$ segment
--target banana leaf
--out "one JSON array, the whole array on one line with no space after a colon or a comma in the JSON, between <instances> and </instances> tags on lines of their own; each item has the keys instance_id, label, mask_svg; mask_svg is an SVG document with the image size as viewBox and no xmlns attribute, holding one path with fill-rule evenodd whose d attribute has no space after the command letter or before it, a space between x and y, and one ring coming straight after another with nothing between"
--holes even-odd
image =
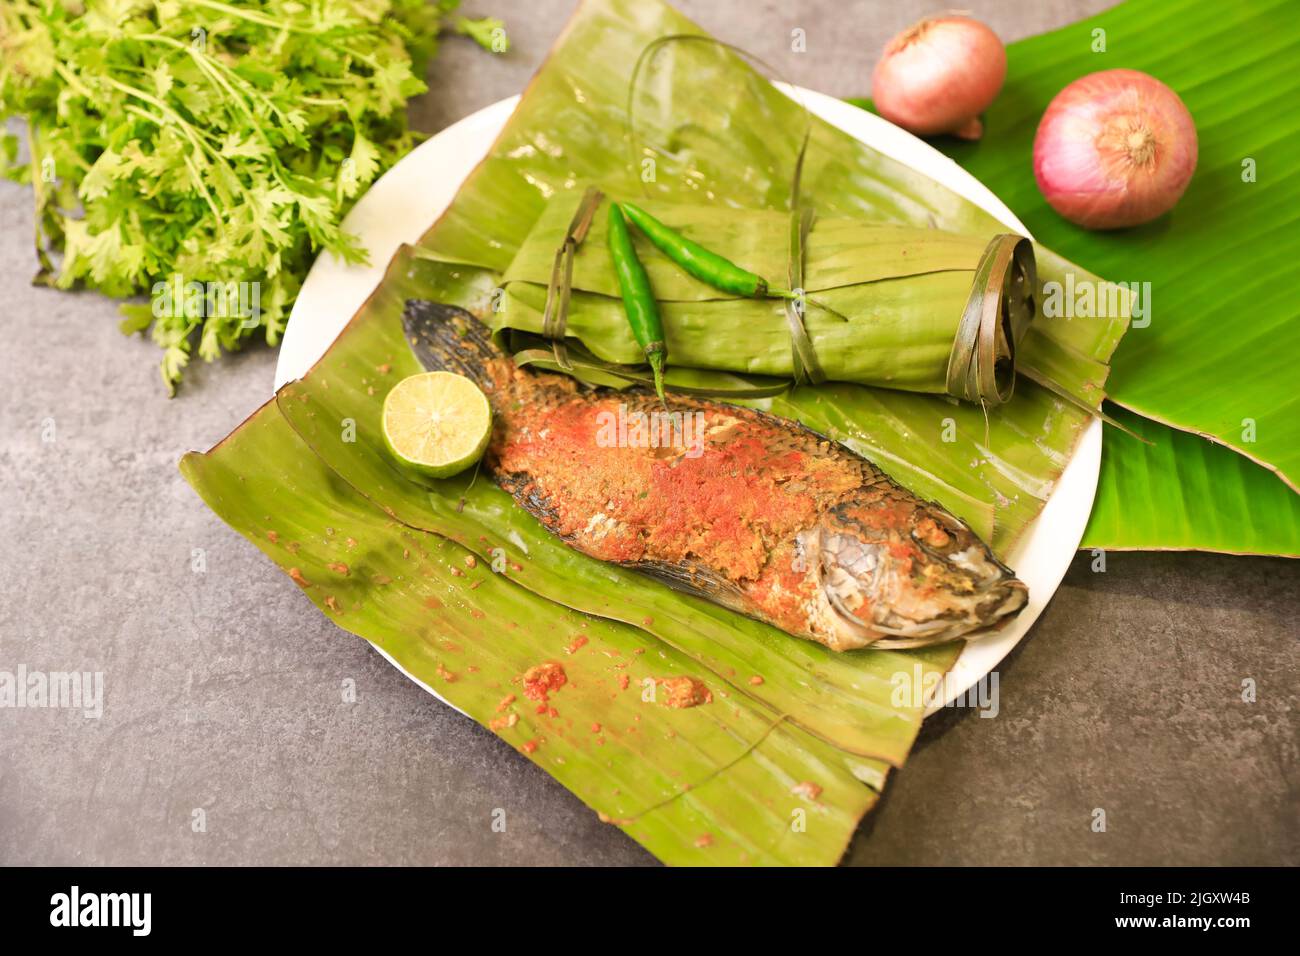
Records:
<instances>
[{"instance_id":1,"label":"banana leaf","mask_svg":"<svg viewBox=\"0 0 1300 956\"><path fill-rule=\"evenodd\" d=\"M666 202L777 210L788 209L793 171L805 129L809 134L803 169L803 194L823 216L946 230L989 239L1004 228L968 200L812 117L730 51L705 43L666 45L654 58L655 76L638 93L635 143L627 128L629 79L638 55L659 36L700 32L697 27L658 0L584 0L487 156L468 178L448 209L419 243L428 257L504 275L553 197L594 182L611 195L640 195ZM1004 556L1051 491L1089 417L1072 404L1100 405L1110 354L1127 326L1126 313L1091 322L1036 321L1024 338L1017 361L1048 373L1071 398L1069 402L1021 377L1011 401L995 408L963 406L940 397L852 385L797 390L779 401L787 414L815 428L835 422L840 440L852 439L899 482L937 500L972 524ZM1049 280L1082 271L1041 246L1035 248L1040 278Z\"/></svg>"},{"instance_id":2,"label":"banana leaf","mask_svg":"<svg viewBox=\"0 0 1300 956\"><path fill-rule=\"evenodd\" d=\"M670 708L647 694L660 680L704 677L697 663L642 630L540 599L514 581L472 561L472 553L446 538L404 527L352 489L306 448L272 401L207 454L189 453L181 463L181 472L215 511L280 566L337 625L375 643L411 673L570 788L589 806L668 863L825 865L837 862L863 813L875 802L889 765L842 752L793 726L779 713L709 675L712 702L689 708ZM527 697L520 676L547 660L562 663L568 681L539 705Z\"/></svg>"},{"instance_id":3,"label":"banana leaf","mask_svg":"<svg viewBox=\"0 0 1300 956\"><path fill-rule=\"evenodd\" d=\"M826 379L940 394L948 393L948 369L969 305L984 302L986 282L1000 305L1014 265L1011 259L991 278L978 272L990 242L978 236L849 220L817 218L807 238L803 289L808 295L803 323ZM790 333L784 301L731 296L687 274L638 231L632 231L637 254L646 269L662 317L671 364L789 378L794 374ZM720 209L714 205L643 202L646 211L690 239L769 280L771 287L782 285L788 272L790 213L773 210ZM630 331L607 241L607 218L602 207L574 259L566 329L601 361L633 365L644 363L644 352ZM556 250L561 246L582 196L571 190L551 199L501 280L505 293L492 318L494 326L541 334ZM1002 324L996 307L984 313L994 320L1008 380L1014 376L1014 352L1028 321ZM995 390L985 400L996 405L1001 399Z\"/></svg>"},{"instance_id":4,"label":"banana leaf","mask_svg":"<svg viewBox=\"0 0 1300 956\"><path fill-rule=\"evenodd\" d=\"M488 291L483 277L461 266L445 266L402 252L395 258L380 286L308 375L283 387L277 399L283 416L324 464L383 512L406 526L448 537L535 594L575 609L642 627L733 687L732 694L748 697L786 716L792 723L850 753L901 765L918 731L921 715L918 704L894 702L895 676L921 664L925 673L946 671L956 656L953 648L936 648L919 654L879 651L840 654L669 588L634 572L587 557L557 539L488 479L469 474L445 481L423 480L400 468L385 448L381 423L383 399L394 382L423 370L404 339L401 315L405 300L419 293L471 305Z\"/></svg>"},{"instance_id":5,"label":"banana leaf","mask_svg":"<svg viewBox=\"0 0 1300 956\"><path fill-rule=\"evenodd\" d=\"M1187 432L1175 430L1117 407L1109 412L1148 443L1123 434L1109 434L1103 448L1097 500L1080 547L1108 550L1196 550L1300 557L1300 498L1275 475L1229 449ZM1123 509L1109 505L1121 501Z\"/></svg>"},{"instance_id":6,"label":"banana leaf","mask_svg":"<svg viewBox=\"0 0 1300 956\"><path fill-rule=\"evenodd\" d=\"M1294 490L1300 477L1300 398L1295 387L1295 358L1300 355L1300 307L1293 292L1300 283L1300 160L1294 147L1300 128L1300 78L1290 66L1300 54L1300 18L1287 0L1249 0L1213 5L1200 0L1131 0L1092 18L1009 45L1005 89L984 117L985 137L978 143L936 143L1007 202L1040 240L1110 279L1150 283L1151 312L1117 350L1107 392L1114 401L1154 420L1228 446L1275 473ZM1058 217L1038 192L1032 174L1032 143L1038 121L1051 98L1067 83L1091 71L1122 67L1145 70L1178 91L1197 123L1200 163L1189 188L1172 213L1148 225L1118 232L1088 232ZM1142 432L1166 451L1155 456L1133 441L1111 440L1088 542L1111 547L1172 547L1288 554L1300 550L1293 503L1287 504L1265 474L1162 429L1143 426ZM1140 475L1145 486L1160 490L1158 520L1145 511L1150 494L1116 497ZM1185 485L1180 480L1203 467L1206 480ZM1092 52L1098 37L1105 37L1106 53Z\"/></svg>"}]
</instances>

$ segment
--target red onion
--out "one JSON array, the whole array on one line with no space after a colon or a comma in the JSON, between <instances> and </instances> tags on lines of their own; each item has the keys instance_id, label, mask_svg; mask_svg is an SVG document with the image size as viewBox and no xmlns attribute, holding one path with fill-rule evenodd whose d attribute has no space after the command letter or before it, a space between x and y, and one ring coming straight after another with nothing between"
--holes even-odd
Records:
<instances>
[{"instance_id":1,"label":"red onion","mask_svg":"<svg viewBox=\"0 0 1300 956\"><path fill-rule=\"evenodd\" d=\"M1094 229L1121 228L1145 223L1172 209L1186 189L1196 166L1198 149L1196 129L1189 111L1174 91L1146 73L1128 69L1115 69L1086 75L1065 87L1050 103L1039 124L1033 148L1034 170L1040 191L1058 213L1077 224Z\"/></svg>"},{"instance_id":2,"label":"red onion","mask_svg":"<svg viewBox=\"0 0 1300 956\"><path fill-rule=\"evenodd\" d=\"M955 14L924 19L893 38L887 45L872 79L872 98L882 117L918 135L953 134L965 139L979 139L984 130L978 115L992 103L1002 86L1006 71L1005 47L991 29L976 20Z\"/></svg>"}]
</instances>

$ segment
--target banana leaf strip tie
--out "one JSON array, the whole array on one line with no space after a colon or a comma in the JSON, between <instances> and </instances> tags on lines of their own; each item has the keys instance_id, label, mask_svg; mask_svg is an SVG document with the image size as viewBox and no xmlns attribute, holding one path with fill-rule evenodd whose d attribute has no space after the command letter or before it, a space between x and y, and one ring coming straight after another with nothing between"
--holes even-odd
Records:
<instances>
[{"instance_id":1,"label":"banana leaf strip tie","mask_svg":"<svg viewBox=\"0 0 1300 956\"><path fill-rule=\"evenodd\" d=\"M818 385L827 381L827 376L817 358L813 344L804 323L805 304L802 298L786 300L784 310L790 330L793 374L796 385L807 384ZM807 239L812 227L814 212L811 206L794 209L791 214L790 248L788 270L788 279L791 289L802 295Z\"/></svg>"},{"instance_id":2,"label":"banana leaf strip tie","mask_svg":"<svg viewBox=\"0 0 1300 956\"><path fill-rule=\"evenodd\" d=\"M598 189L588 186L566 232L563 241L556 252L544 313L542 335L551 341L556 364L563 370L571 370L565 339L565 331L571 294L574 256L577 248L585 238L603 195Z\"/></svg>"},{"instance_id":3,"label":"banana leaf strip tie","mask_svg":"<svg viewBox=\"0 0 1300 956\"><path fill-rule=\"evenodd\" d=\"M973 286L955 336L947 370L947 391L956 398L988 404L998 404L1011 399L1015 381L1015 348L1037 312L1038 287L1036 265L1032 244L1028 239L1014 234L997 235L989 242L976 268Z\"/></svg>"}]
</instances>

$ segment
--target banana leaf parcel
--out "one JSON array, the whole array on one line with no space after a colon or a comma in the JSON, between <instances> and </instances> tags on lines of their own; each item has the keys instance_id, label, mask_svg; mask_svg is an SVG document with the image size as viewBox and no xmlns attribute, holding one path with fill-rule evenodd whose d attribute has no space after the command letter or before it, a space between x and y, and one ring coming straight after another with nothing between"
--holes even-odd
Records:
<instances>
[{"instance_id":1,"label":"banana leaf parcel","mask_svg":"<svg viewBox=\"0 0 1300 956\"><path fill-rule=\"evenodd\" d=\"M1033 317L1035 280L1031 243L1021 237L997 235L991 238L848 219L816 218L805 241L802 288L807 297L801 316L820 378L1001 403L1012 395L1015 349ZM731 296L687 274L638 232L633 235L637 253L648 273L664 324L671 364L791 379L800 360L792 342L787 305L779 299ZM644 209L683 236L763 277L785 280L790 268L790 212L645 201ZM567 292L566 332L607 363L635 365L644 359L627 323L606 238L606 217L598 213L575 255ZM504 293L492 318L494 326L542 335L546 330L546 308L553 295L553 262L583 197L577 190L561 193L549 202L501 279ZM987 382L971 372L972 337L988 340Z\"/></svg>"}]
</instances>

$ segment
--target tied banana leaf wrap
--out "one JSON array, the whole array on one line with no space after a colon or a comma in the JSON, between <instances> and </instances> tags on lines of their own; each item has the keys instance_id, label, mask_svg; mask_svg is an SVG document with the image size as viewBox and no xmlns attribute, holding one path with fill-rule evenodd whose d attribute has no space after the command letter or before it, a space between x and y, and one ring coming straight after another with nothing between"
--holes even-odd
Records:
<instances>
[{"instance_id":1,"label":"tied banana leaf wrap","mask_svg":"<svg viewBox=\"0 0 1300 956\"><path fill-rule=\"evenodd\" d=\"M816 218L806 241L803 323L823 379L941 394L995 405L1011 397L1016 346L1027 330L1035 309L1033 253L1029 240L1003 234L992 238L847 219ZM647 270L664 324L671 364L790 379L800 374L784 301L729 295L689 275L636 230L636 253ZM645 201L647 212L685 237L763 277L784 277L788 270L790 214L775 210L726 208ZM626 365L643 363L642 350L629 330L605 236L605 217L597 214L573 261L565 331L601 361ZM543 335L555 253L561 247L583 195L574 190L551 199L501 279L504 293L492 318L498 328Z\"/></svg>"}]
</instances>

